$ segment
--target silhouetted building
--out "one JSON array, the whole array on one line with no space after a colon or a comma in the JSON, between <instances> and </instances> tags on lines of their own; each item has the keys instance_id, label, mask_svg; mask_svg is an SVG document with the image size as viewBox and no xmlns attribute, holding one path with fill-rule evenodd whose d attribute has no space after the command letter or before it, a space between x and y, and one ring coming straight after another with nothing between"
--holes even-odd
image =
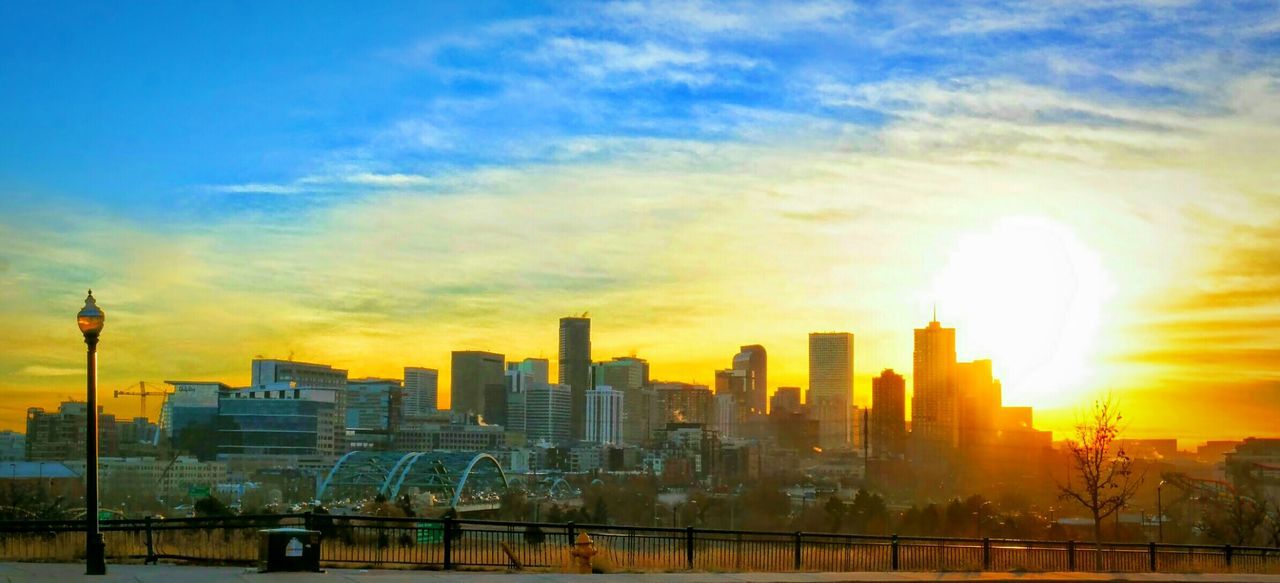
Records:
<instances>
[{"instance_id":1,"label":"silhouetted building","mask_svg":"<svg viewBox=\"0 0 1280 583\"><path fill-rule=\"evenodd\" d=\"M944 328L934 319L926 328L916 329L914 336L913 371L914 392L912 402L912 445L914 449L913 459L921 463L936 465L944 463L951 458L954 448L958 445L959 427L959 410L955 373L956 357L954 328Z\"/></svg>"},{"instance_id":2,"label":"silhouetted building","mask_svg":"<svg viewBox=\"0 0 1280 583\"><path fill-rule=\"evenodd\" d=\"M799 387L779 387L770 400L769 410L771 415L778 413L784 413L789 414L800 413L804 410L801 401L801 391Z\"/></svg>"},{"instance_id":3,"label":"silhouetted building","mask_svg":"<svg viewBox=\"0 0 1280 583\"><path fill-rule=\"evenodd\" d=\"M486 451L506 446L506 433L503 427L492 425L480 425L473 423L421 423L413 426L404 428L395 435L394 448L398 451L425 451L442 450L465 451Z\"/></svg>"},{"instance_id":4,"label":"silhouetted building","mask_svg":"<svg viewBox=\"0 0 1280 583\"><path fill-rule=\"evenodd\" d=\"M452 367L451 378L451 409L457 413L481 416L488 424L501 424L506 415L506 399L505 358L502 354L479 351L453 351L451 358Z\"/></svg>"},{"instance_id":5,"label":"silhouetted building","mask_svg":"<svg viewBox=\"0 0 1280 583\"><path fill-rule=\"evenodd\" d=\"M655 405L656 396L649 386L649 366L646 360L633 357L619 357L607 362L600 362L593 366L593 382L596 387L607 386L623 394L622 441L627 444L638 445L646 443L651 433L652 409Z\"/></svg>"},{"instance_id":6,"label":"silhouetted building","mask_svg":"<svg viewBox=\"0 0 1280 583\"><path fill-rule=\"evenodd\" d=\"M663 430L668 423L690 423L704 425L710 422L712 411L712 393L708 386L674 382L664 382L654 381L652 385L657 395L659 406L662 413L659 424L653 431Z\"/></svg>"},{"instance_id":7,"label":"silhouetted building","mask_svg":"<svg viewBox=\"0 0 1280 583\"><path fill-rule=\"evenodd\" d=\"M587 392L586 429L586 440L595 443L618 445L623 443L623 412L625 404L624 394L608 386L600 385Z\"/></svg>"},{"instance_id":8,"label":"silhouetted building","mask_svg":"<svg viewBox=\"0 0 1280 583\"><path fill-rule=\"evenodd\" d=\"M1002 399L1000 382L993 378L991 360L978 360L971 362L957 363L955 367L956 389L959 400L959 445L963 449L992 442L997 436L997 422Z\"/></svg>"},{"instance_id":9,"label":"silhouetted building","mask_svg":"<svg viewBox=\"0 0 1280 583\"><path fill-rule=\"evenodd\" d=\"M0 432L0 461L21 461L26 459L26 439L25 434L10 430L4 430Z\"/></svg>"},{"instance_id":10,"label":"silhouetted building","mask_svg":"<svg viewBox=\"0 0 1280 583\"><path fill-rule=\"evenodd\" d=\"M872 380L872 406L870 423L871 451L875 457L883 459L895 459L903 457L906 452L905 395L905 379L890 369L885 369L880 375Z\"/></svg>"},{"instance_id":11,"label":"silhouetted building","mask_svg":"<svg viewBox=\"0 0 1280 583\"><path fill-rule=\"evenodd\" d=\"M404 367L404 382L401 401L401 413L403 418L419 418L431 415L438 410L438 371L432 368L410 367Z\"/></svg>"},{"instance_id":12,"label":"silhouetted building","mask_svg":"<svg viewBox=\"0 0 1280 583\"><path fill-rule=\"evenodd\" d=\"M251 388L263 388L267 386L275 386L281 383L289 383L293 389L334 389L333 408L338 420L333 427L334 434L332 438L334 451L345 451L345 429L343 421L346 414L345 390L348 378L348 371L334 368L330 365L273 359L253 359L252 364L252 375Z\"/></svg>"},{"instance_id":13,"label":"silhouetted building","mask_svg":"<svg viewBox=\"0 0 1280 583\"><path fill-rule=\"evenodd\" d=\"M60 404L57 412L46 412L43 408L33 407L27 410L25 447L26 459L34 461L49 460L71 460L84 458L86 447L87 404L83 402L67 401ZM104 456L118 455L120 451L120 430L114 415L102 414L99 406L99 453ZM154 456L154 451L140 452L135 448L131 455L149 454ZM143 418L143 422L153 431L157 429Z\"/></svg>"},{"instance_id":14,"label":"silhouetted building","mask_svg":"<svg viewBox=\"0 0 1280 583\"><path fill-rule=\"evenodd\" d=\"M586 392L591 386L591 364L590 319L585 317L566 317L560 319L559 340L559 383L571 387L572 403L570 423L571 439L583 439L585 431Z\"/></svg>"},{"instance_id":15,"label":"silhouetted building","mask_svg":"<svg viewBox=\"0 0 1280 583\"><path fill-rule=\"evenodd\" d=\"M742 431L752 416L750 403L754 384L753 369L729 369L719 370L715 372L716 402L715 425L724 436L743 436Z\"/></svg>"},{"instance_id":16,"label":"silhouetted building","mask_svg":"<svg viewBox=\"0 0 1280 583\"><path fill-rule=\"evenodd\" d=\"M750 385L747 389L745 402L748 408L748 414L762 415L766 414L768 401L767 368L767 354L765 348L759 345L740 346L740 351L733 359L733 370L749 371Z\"/></svg>"},{"instance_id":17,"label":"silhouetted building","mask_svg":"<svg viewBox=\"0 0 1280 583\"><path fill-rule=\"evenodd\" d=\"M850 333L835 332L831 333L810 333L809 338L809 397L808 401L810 413L819 423L819 442L823 450L850 446L852 425L850 417L853 395L854 336Z\"/></svg>"}]
</instances>

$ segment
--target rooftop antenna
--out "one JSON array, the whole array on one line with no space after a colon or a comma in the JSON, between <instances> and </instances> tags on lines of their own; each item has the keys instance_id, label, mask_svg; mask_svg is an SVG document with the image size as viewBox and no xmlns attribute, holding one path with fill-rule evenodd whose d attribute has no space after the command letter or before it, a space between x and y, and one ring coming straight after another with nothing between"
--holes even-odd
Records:
<instances>
[{"instance_id":1,"label":"rooftop antenna","mask_svg":"<svg viewBox=\"0 0 1280 583\"><path fill-rule=\"evenodd\" d=\"M936 300L933 304L933 314L932 321L935 322L937 321L936 314Z\"/></svg>"}]
</instances>

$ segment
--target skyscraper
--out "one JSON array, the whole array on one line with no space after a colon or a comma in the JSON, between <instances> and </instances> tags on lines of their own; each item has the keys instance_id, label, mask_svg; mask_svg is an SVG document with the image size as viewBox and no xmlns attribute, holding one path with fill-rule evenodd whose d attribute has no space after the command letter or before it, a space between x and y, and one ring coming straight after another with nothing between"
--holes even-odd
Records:
<instances>
[{"instance_id":1,"label":"skyscraper","mask_svg":"<svg viewBox=\"0 0 1280 583\"><path fill-rule=\"evenodd\" d=\"M525 402L525 431L528 441L532 443L544 440L552 445L562 444L570 440L571 390L567 385L541 382L534 382L527 390L524 396Z\"/></svg>"},{"instance_id":2,"label":"skyscraper","mask_svg":"<svg viewBox=\"0 0 1280 583\"><path fill-rule=\"evenodd\" d=\"M634 357L618 357L606 362L596 363L593 367L592 381L596 387L608 386L623 394L623 442L635 445L645 444L651 432L652 409L655 404L656 396L649 385L649 366L646 360Z\"/></svg>"},{"instance_id":3,"label":"skyscraper","mask_svg":"<svg viewBox=\"0 0 1280 583\"><path fill-rule=\"evenodd\" d=\"M603 385L586 392L586 415L585 440L591 442L617 445L623 443L623 427L622 418L624 407L624 395L608 386Z\"/></svg>"},{"instance_id":4,"label":"skyscraper","mask_svg":"<svg viewBox=\"0 0 1280 583\"><path fill-rule=\"evenodd\" d=\"M958 406L955 373L956 357L954 328L943 328L935 318L926 328L914 330L913 376L914 390L912 402L912 439L918 461L929 463L939 463L949 459L951 451L958 443Z\"/></svg>"},{"instance_id":5,"label":"skyscraper","mask_svg":"<svg viewBox=\"0 0 1280 583\"><path fill-rule=\"evenodd\" d=\"M434 413L438 407L438 373L436 369L416 367L404 367L404 386L402 396L402 416L408 418L422 417Z\"/></svg>"},{"instance_id":6,"label":"skyscraper","mask_svg":"<svg viewBox=\"0 0 1280 583\"><path fill-rule=\"evenodd\" d=\"M748 421L751 409L749 402L754 381L751 369L735 369L716 370L715 377L716 404L718 408L716 414L722 435L732 437L740 436Z\"/></svg>"},{"instance_id":7,"label":"skyscraper","mask_svg":"<svg viewBox=\"0 0 1280 583\"><path fill-rule=\"evenodd\" d=\"M528 434L529 430L528 424L529 394L535 386L542 387L548 384L548 360L527 358L520 362L512 362L507 365L506 378L506 422L504 426L509 431ZM567 430L568 412L566 408L562 422ZM550 431L543 431L544 436L550 435Z\"/></svg>"},{"instance_id":8,"label":"skyscraper","mask_svg":"<svg viewBox=\"0 0 1280 583\"><path fill-rule=\"evenodd\" d=\"M809 337L809 407L811 414L819 423L819 444L823 449L847 447L851 441L851 407L853 399L854 334L843 332L811 333Z\"/></svg>"},{"instance_id":9,"label":"skyscraper","mask_svg":"<svg viewBox=\"0 0 1280 583\"><path fill-rule=\"evenodd\" d=\"M890 369L885 369L880 375L872 380L872 406L870 423L871 451L877 457L883 459L894 459L903 457L905 453L906 430L905 425L905 379Z\"/></svg>"},{"instance_id":10,"label":"skyscraper","mask_svg":"<svg viewBox=\"0 0 1280 583\"><path fill-rule=\"evenodd\" d=\"M971 446L988 444L994 439L997 428L997 419L1002 402L1000 382L993 378L992 360L977 360L972 362L956 363L956 383L959 402L959 443L962 448Z\"/></svg>"},{"instance_id":11,"label":"skyscraper","mask_svg":"<svg viewBox=\"0 0 1280 583\"><path fill-rule=\"evenodd\" d=\"M752 384L749 388L746 401L750 412L756 415L764 415L767 411L768 394L767 373L767 354L765 348L759 345L740 346L740 351L733 359L733 369L751 371Z\"/></svg>"},{"instance_id":12,"label":"skyscraper","mask_svg":"<svg viewBox=\"0 0 1280 583\"><path fill-rule=\"evenodd\" d=\"M586 391L591 387L590 373L591 362L590 319L585 317L566 317L560 319L559 338L559 383L570 386L572 397L572 404L570 422L570 431L572 439L582 439L584 435L585 423Z\"/></svg>"},{"instance_id":13,"label":"skyscraper","mask_svg":"<svg viewBox=\"0 0 1280 583\"><path fill-rule=\"evenodd\" d=\"M479 351L453 351L451 359L451 409L455 412L481 416L488 422L496 424L499 419L504 420L506 412L505 394L506 390L505 371L505 357L501 354Z\"/></svg>"},{"instance_id":14,"label":"skyscraper","mask_svg":"<svg viewBox=\"0 0 1280 583\"><path fill-rule=\"evenodd\" d=\"M802 412L801 395L801 391L799 387L779 387L770 400L769 415L780 414L792 414Z\"/></svg>"}]
</instances>

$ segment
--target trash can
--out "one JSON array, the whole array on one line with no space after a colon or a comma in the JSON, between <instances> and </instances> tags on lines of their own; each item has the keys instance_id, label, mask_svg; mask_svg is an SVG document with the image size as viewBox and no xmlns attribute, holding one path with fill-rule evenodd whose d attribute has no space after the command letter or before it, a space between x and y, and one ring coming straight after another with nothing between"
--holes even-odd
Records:
<instances>
[{"instance_id":1,"label":"trash can","mask_svg":"<svg viewBox=\"0 0 1280 583\"><path fill-rule=\"evenodd\" d=\"M264 572L290 571L297 572L320 572L320 532L301 528L279 528L259 531L260 543L260 560L259 571Z\"/></svg>"}]
</instances>

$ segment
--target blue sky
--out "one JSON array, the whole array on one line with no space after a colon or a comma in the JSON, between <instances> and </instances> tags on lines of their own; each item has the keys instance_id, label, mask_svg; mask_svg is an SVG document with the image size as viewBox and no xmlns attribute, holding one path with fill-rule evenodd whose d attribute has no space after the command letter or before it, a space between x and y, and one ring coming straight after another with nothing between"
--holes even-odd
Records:
<instances>
[{"instance_id":1,"label":"blue sky","mask_svg":"<svg viewBox=\"0 0 1280 583\"><path fill-rule=\"evenodd\" d=\"M909 370L910 333L936 301L959 324L966 357L993 357L1015 402L1062 408L1123 378L1136 395L1172 387L1189 392L1229 371L1244 407L1280 396L1280 371L1269 361L1280 338L1280 284L1266 249L1279 242L1276 151L1280 151L1280 2L1133 1L946 3L917 2L609 2L7 3L0 11L0 313L8 315L0 378L22 396L0 407L17 413L74 385L75 356L54 328L85 287L94 286L121 321L118 380L200 375L238 383L252 354L288 354L350 366L359 374L393 374L404 364L447 366L448 349L493 348L517 357L553 350L555 316L590 309L598 319L600 357L635 352L653 359L658 376L705 381L740 344L763 342L787 383L804 385L804 333L818 329L850 329L860 335L855 400L865 402L870 377L889 365ZM1068 248L1059 275L992 282L1000 290L1075 289L1058 304L1027 304L1009 323L1059 310L1032 354L1004 345L990 313L956 269L1004 265L992 277L1033 270L1040 258L1001 254L1009 242ZM1207 363L1189 364L1188 345L1220 346ZM196 314L214 341L181 327ZM1062 382L1063 369L1094 371ZM1229 321L1230 339L1209 328ZM1139 341L1159 325L1159 342Z\"/></svg>"}]
</instances>

